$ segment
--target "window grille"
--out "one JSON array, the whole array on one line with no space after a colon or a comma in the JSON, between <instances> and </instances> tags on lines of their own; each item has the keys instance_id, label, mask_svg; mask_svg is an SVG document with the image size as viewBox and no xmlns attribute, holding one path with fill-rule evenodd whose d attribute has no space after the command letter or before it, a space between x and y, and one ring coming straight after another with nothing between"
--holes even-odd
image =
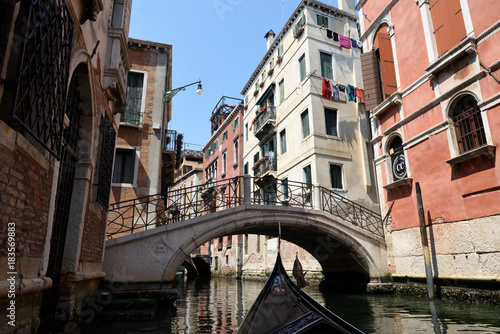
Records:
<instances>
[{"instance_id":1,"label":"window grille","mask_svg":"<svg viewBox=\"0 0 500 334\"><path fill-rule=\"evenodd\" d=\"M480 109L477 107L477 103L475 100L472 102L470 96L462 99L456 107L455 107L453 120L456 131L457 140L460 153L464 153L486 144L487 143ZM471 108L465 109L465 105L471 104L471 102L475 105Z\"/></svg>"},{"instance_id":2,"label":"window grille","mask_svg":"<svg viewBox=\"0 0 500 334\"><path fill-rule=\"evenodd\" d=\"M73 37L74 23L64 0L31 0L27 9L27 16L19 19L23 22L22 32L24 40L20 54L16 80L15 98L11 115L14 120L52 154L59 158L61 153L64 117L69 69Z\"/></svg>"},{"instance_id":3,"label":"window grille","mask_svg":"<svg viewBox=\"0 0 500 334\"><path fill-rule=\"evenodd\" d=\"M107 208L109 204L110 193L110 189L112 178L113 159L115 147L116 132L111 121L107 115L103 120L102 127L103 134L102 136L100 164L99 167L99 180L96 201Z\"/></svg>"}]
</instances>

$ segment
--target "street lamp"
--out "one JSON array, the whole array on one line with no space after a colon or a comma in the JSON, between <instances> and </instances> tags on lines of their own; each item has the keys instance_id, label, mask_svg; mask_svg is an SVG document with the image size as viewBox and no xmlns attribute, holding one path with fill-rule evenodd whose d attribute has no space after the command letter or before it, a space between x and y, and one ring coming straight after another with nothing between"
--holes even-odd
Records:
<instances>
[{"instance_id":1,"label":"street lamp","mask_svg":"<svg viewBox=\"0 0 500 334\"><path fill-rule=\"evenodd\" d=\"M204 93L202 88L201 81L201 80L189 84L178 88L172 89L174 90L168 91L163 93L163 100L162 98L163 103L164 103L170 100L180 91L184 91L186 88L187 87L196 84L198 84L197 92L196 90L197 95L201 95Z\"/></svg>"}]
</instances>

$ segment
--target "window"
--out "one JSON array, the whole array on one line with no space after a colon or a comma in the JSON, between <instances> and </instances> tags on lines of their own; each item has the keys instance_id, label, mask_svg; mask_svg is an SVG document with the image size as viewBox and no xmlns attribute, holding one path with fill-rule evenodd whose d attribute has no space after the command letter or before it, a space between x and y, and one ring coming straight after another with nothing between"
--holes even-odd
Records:
<instances>
[{"instance_id":1,"label":"window","mask_svg":"<svg viewBox=\"0 0 500 334\"><path fill-rule=\"evenodd\" d=\"M317 14L317 25L320 26L325 27L323 28L328 28L328 18L325 16Z\"/></svg>"},{"instance_id":2,"label":"window","mask_svg":"<svg viewBox=\"0 0 500 334\"><path fill-rule=\"evenodd\" d=\"M309 124L309 120L308 109L301 114L301 119L302 135L303 139L308 137L310 134Z\"/></svg>"},{"instance_id":3,"label":"window","mask_svg":"<svg viewBox=\"0 0 500 334\"><path fill-rule=\"evenodd\" d=\"M237 164L239 161L239 144L238 139L235 139L234 142L234 164Z\"/></svg>"},{"instance_id":4,"label":"window","mask_svg":"<svg viewBox=\"0 0 500 334\"><path fill-rule=\"evenodd\" d=\"M460 154L470 151L487 143L485 132L480 110L474 97L470 95L461 98L453 108L452 113L452 119L455 129L456 138Z\"/></svg>"},{"instance_id":5,"label":"window","mask_svg":"<svg viewBox=\"0 0 500 334\"><path fill-rule=\"evenodd\" d=\"M239 122L239 117L237 118L236 119L232 121L232 130L234 130L238 128Z\"/></svg>"},{"instance_id":6,"label":"window","mask_svg":"<svg viewBox=\"0 0 500 334\"><path fill-rule=\"evenodd\" d=\"M249 138L248 134L248 130L249 132L248 127L248 123L246 123L245 126L245 142L249 141L248 140L248 136Z\"/></svg>"},{"instance_id":7,"label":"window","mask_svg":"<svg viewBox=\"0 0 500 334\"><path fill-rule=\"evenodd\" d=\"M113 5L113 9L111 23L111 27L119 28L123 28L123 22L122 24L123 19L124 1L125 0L114 0Z\"/></svg>"},{"instance_id":8,"label":"window","mask_svg":"<svg viewBox=\"0 0 500 334\"><path fill-rule=\"evenodd\" d=\"M286 130L282 130L280 133L280 137L281 153L282 154L286 153L287 149L286 142Z\"/></svg>"},{"instance_id":9,"label":"window","mask_svg":"<svg viewBox=\"0 0 500 334\"><path fill-rule=\"evenodd\" d=\"M361 54L361 62L362 72L365 94L365 104L366 110L370 110L376 107L384 100L397 91L397 82L390 34L387 31L389 27L387 24L382 24L377 31L373 43L373 50Z\"/></svg>"},{"instance_id":10,"label":"window","mask_svg":"<svg viewBox=\"0 0 500 334\"><path fill-rule=\"evenodd\" d=\"M127 102L125 112L121 114L120 122L129 123L139 125L142 123L143 104L144 82L144 73L134 72L129 72L128 74L126 94L127 96Z\"/></svg>"},{"instance_id":11,"label":"window","mask_svg":"<svg viewBox=\"0 0 500 334\"><path fill-rule=\"evenodd\" d=\"M306 18L304 12L301 17L297 22L297 23L294 27L293 34L294 32L294 37L297 38L302 34L304 26L305 26L306 22Z\"/></svg>"},{"instance_id":12,"label":"window","mask_svg":"<svg viewBox=\"0 0 500 334\"><path fill-rule=\"evenodd\" d=\"M288 200L289 196L288 178L283 178L282 181L282 186L283 200Z\"/></svg>"},{"instance_id":13,"label":"window","mask_svg":"<svg viewBox=\"0 0 500 334\"><path fill-rule=\"evenodd\" d=\"M429 0L429 7L432 18L434 33L439 55L441 55L455 46L463 39L466 37L466 31L462 12L460 4L460 0Z\"/></svg>"},{"instance_id":14,"label":"window","mask_svg":"<svg viewBox=\"0 0 500 334\"><path fill-rule=\"evenodd\" d=\"M281 44L280 46L279 44L278 51L278 58L281 58L283 56L284 52L283 44Z\"/></svg>"},{"instance_id":15,"label":"window","mask_svg":"<svg viewBox=\"0 0 500 334\"><path fill-rule=\"evenodd\" d=\"M338 135L337 120L337 110L333 109L328 109L326 108L324 109L325 115L326 134L330 136L333 136L337 137Z\"/></svg>"},{"instance_id":16,"label":"window","mask_svg":"<svg viewBox=\"0 0 500 334\"><path fill-rule=\"evenodd\" d=\"M254 154L254 156L253 160L254 164L258 161L260 157L260 153L258 152Z\"/></svg>"},{"instance_id":17,"label":"window","mask_svg":"<svg viewBox=\"0 0 500 334\"><path fill-rule=\"evenodd\" d=\"M279 83L279 101L281 105L283 103L285 98L284 85L284 79L282 79Z\"/></svg>"},{"instance_id":18,"label":"window","mask_svg":"<svg viewBox=\"0 0 500 334\"><path fill-rule=\"evenodd\" d=\"M249 171L249 166L248 162L244 164L244 175L248 175Z\"/></svg>"},{"instance_id":19,"label":"window","mask_svg":"<svg viewBox=\"0 0 500 334\"><path fill-rule=\"evenodd\" d=\"M258 79L255 84L255 89L256 91L260 88L259 87L260 84Z\"/></svg>"},{"instance_id":20,"label":"window","mask_svg":"<svg viewBox=\"0 0 500 334\"><path fill-rule=\"evenodd\" d=\"M262 74L262 81L264 84L264 82L266 78L266 71L264 70Z\"/></svg>"},{"instance_id":21,"label":"window","mask_svg":"<svg viewBox=\"0 0 500 334\"><path fill-rule=\"evenodd\" d=\"M307 166L303 168L304 180L305 184L306 183L309 189L310 188L312 187L312 180L311 167L312 166L308 165Z\"/></svg>"},{"instance_id":22,"label":"window","mask_svg":"<svg viewBox=\"0 0 500 334\"><path fill-rule=\"evenodd\" d=\"M226 151L222 153L222 175L225 175L227 172L227 153Z\"/></svg>"},{"instance_id":23,"label":"window","mask_svg":"<svg viewBox=\"0 0 500 334\"><path fill-rule=\"evenodd\" d=\"M271 58L269 66L271 72L272 69L274 69L275 63L274 58Z\"/></svg>"},{"instance_id":24,"label":"window","mask_svg":"<svg viewBox=\"0 0 500 334\"><path fill-rule=\"evenodd\" d=\"M331 187L335 189L343 189L342 174L342 166L333 164L330 164L330 169Z\"/></svg>"},{"instance_id":25,"label":"window","mask_svg":"<svg viewBox=\"0 0 500 334\"><path fill-rule=\"evenodd\" d=\"M321 76L326 79L333 80L333 70L332 55L322 52L320 52L321 73Z\"/></svg>"},{"instance_id":26,"label":"window","mask_svg":"<svg viewBox=\"0 0 500 334\"><path fill-rule=\"evenodd\" d=\"M306 77L306 68L305 59L305 55L302 55L299 59L299 66L300 78L300 82L302 82Z\"/></svg>"},{"instance_id":27,"label":"window","mask_svg":"<svg viewBox=\"0 0 500 334\"><path fill-rule=\"evenodd\" d=\"M401 136L394 136L390 143L389 148L389 154L391 158L390 160L393 178L393 182L403 179L407 177L407 171L405 157L402 142Z\"/></svg>"},{"instance_id":28,"label":"window","mask_svg":"<svg viewBox=\"0 0 500 334\"><path fill-rule=\"evenodd\" d=\"M205 180L207 181L209 180L214 181L218 180L217 179L218 159L214 159L216 160L208 166L205 170Z\"/></svg>"},{"instance_id":29,"label":"window","mask_svg":"<svg viewBox=\"0 0 500 334\"><path fill-rule=\"evenodd\" d=\"M136 152L132 149L117 149L116 151L114 169L113 179L113 183L128 183L132 184L134 182L135 166Z\"/></svg>"},{"instance_id":30,"label":"window","mask_svg":"<svg viewBox=\"0 0 500 334\"><path fill-rule=\"evenodd\" d=\"M222 135L222 137L221 142L224 143L227 139L228 134L226 130Z\"/></svg>"},{"instance_id":31,"label":"window","mask_svg":"<svg viewBox=\"0 0 500 334\"><path fill-rule=\"evenodd\" d=\"M249 99L248 95L246 96L245 97L245 106L249 105L248 104Z\"/></svg>"}]
</instances>

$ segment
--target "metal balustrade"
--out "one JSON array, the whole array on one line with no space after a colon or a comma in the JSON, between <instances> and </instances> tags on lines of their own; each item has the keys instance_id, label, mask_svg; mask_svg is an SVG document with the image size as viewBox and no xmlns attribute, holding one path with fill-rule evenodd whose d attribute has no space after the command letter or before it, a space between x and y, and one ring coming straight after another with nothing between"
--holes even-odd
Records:
<instances>
[{"instance_id":1,"label":"metal balustrade","mask_svg":"<svg viewBox=\"0 0 500 334\"><path fill-rule=\"evenodd\" d=\"M310 184L273 178L253 178L247 176L218 181L210 181L201 185L169 191L164 194L159 194L111 204L108 217L108 239L146 230L160 226L179 222L246 204L261 205L272 205L321 210L340 218L375 235L383 237L383 231L382 220L380 215L323 187Z\"/></svg>"}]
</instances>

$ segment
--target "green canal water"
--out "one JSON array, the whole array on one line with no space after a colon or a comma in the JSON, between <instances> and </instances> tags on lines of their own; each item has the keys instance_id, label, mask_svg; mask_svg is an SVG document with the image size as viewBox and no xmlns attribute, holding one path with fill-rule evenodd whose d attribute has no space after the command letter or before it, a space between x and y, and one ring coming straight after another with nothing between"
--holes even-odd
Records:
<instances>
[{"instance_id":1,"label":"green canal water","mask_svg":"<svg viewBox=\"0 0 500 334\"><path fill-rule=\"evenodd\" d=\"M454 333L500 333L500 306L476 305L455 302L439 301L432 305L424 298L401 297L389 295L341 295L320 291L318 287L305 287L307 293L329 309L366 333L400 334L427 333L449 334ZM181 296L176 302L176 308L162 308L151 311L149 319L115 320L103 314L85 329L83 333L234 333L265 283L258 281L245 281L215 277L209 280L188 281L178 287Z\"/></svg>"}]
</instances>

